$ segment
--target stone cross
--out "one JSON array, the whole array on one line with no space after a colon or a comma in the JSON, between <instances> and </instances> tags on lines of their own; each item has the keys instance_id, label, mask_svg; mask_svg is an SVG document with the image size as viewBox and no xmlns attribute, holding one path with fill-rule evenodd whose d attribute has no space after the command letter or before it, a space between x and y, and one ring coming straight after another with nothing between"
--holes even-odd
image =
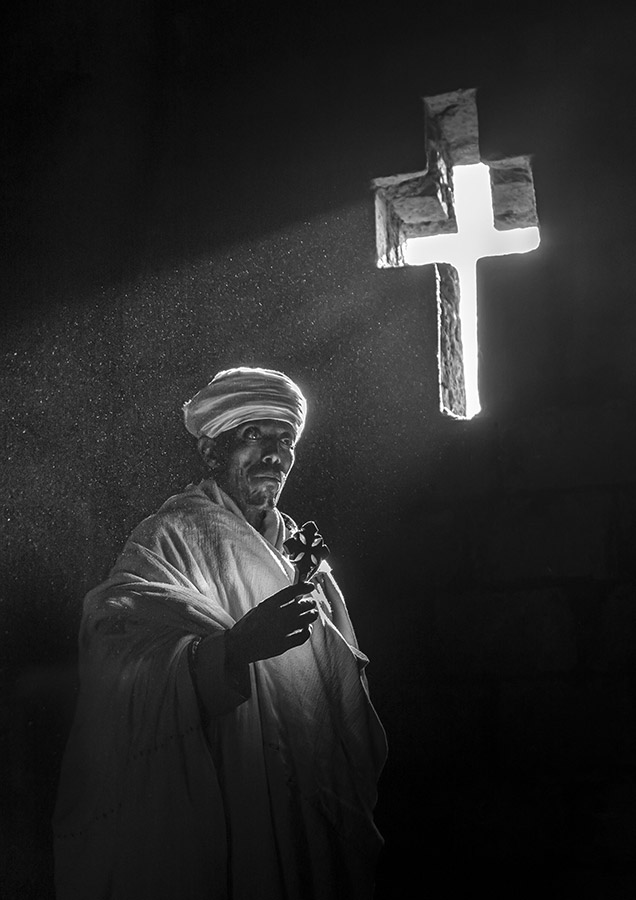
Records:
<instances>
[{"instance_id":1,"label":"stone cross","mask_svg":"<svg viewBox=\"0 0 636 900\"><path fill-rule=\"evenodd\" d=\"M476 264L479 258L533 250L540 244L530 157L522 156L482 162L479 153L476 89L469 89L425 98L427 167L423 171L375 179L377 255L377 266L386 267L435 263L439 329L438 333L440 409L448 415L469 419L480 410L477 382L478 343L477 337Z\"/></svg>"}]
</instances>

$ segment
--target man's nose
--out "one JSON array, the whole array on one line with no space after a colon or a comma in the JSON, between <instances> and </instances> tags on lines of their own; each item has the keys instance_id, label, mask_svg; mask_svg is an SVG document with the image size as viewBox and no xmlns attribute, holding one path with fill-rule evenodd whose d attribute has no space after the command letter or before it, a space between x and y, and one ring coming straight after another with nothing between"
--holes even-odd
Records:
<instances>
[{"instance_id":1,"label":"man's nose","mask_svg":"<svg viewBox=\"0 0 636 900\"><path fill-rule=\"evenodd\" d=\"M280 451L279 443L277 439L271 439L263 446L262 459L263 461L276 462L281 462L282 457Z\"/></svg>"}]
</instances>

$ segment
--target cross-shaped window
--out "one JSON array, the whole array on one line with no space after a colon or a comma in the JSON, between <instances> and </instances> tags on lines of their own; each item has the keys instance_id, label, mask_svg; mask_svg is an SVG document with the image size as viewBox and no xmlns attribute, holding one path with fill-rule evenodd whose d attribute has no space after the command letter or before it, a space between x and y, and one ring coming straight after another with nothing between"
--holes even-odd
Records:
<instances>
[{"instance_id":1,"label":"cross-shaped window","mask_svg":"<svg viewBox=\"0 0 636 900\"><path fill-rule=\"evenodd\" d=\"M517 157L483 163L479 159L475 89L425 98L428 167L425 171L375 180L378 266L392 266L436 264L437 300L438 304L440 409L446 414L462 418L471 418L479 412L476 271L477 260L484 257L531 251L538 246L539 240L533 184L529 157Z\"/></svg>"}]
</instances>

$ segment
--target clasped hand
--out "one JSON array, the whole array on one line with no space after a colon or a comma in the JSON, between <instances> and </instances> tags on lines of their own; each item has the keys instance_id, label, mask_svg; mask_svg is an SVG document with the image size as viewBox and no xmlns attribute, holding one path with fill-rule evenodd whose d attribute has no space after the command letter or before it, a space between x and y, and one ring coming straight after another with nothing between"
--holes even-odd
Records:
<instances>
[{"instance_id":1,"label":"clasped hand","mask_svg":"<svg viewBox=\"0 0 636 900\"><path fill-rule=\"evenodd\" d=\"M315 600L302 596L313 591L314 586L306 581L285 588L269 597L247 612L226 634L226 651L230 664L240 665L277 656L296 646L303 644L311 635L311 627L318 614Z\"/></svg>"}]
</instances>

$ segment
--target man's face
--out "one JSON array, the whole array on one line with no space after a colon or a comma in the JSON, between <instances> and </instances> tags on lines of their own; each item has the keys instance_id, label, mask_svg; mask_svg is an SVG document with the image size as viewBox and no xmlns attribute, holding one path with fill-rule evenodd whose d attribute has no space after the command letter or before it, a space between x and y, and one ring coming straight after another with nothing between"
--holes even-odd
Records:
<instances>
[{"instance_id":1,"label":"man's face","mask_svg":"<svg viewBox=\"0 0 636 900\"><path fill-rule=\"evenodd\" d=\"M220 467L215 474L216 480L220 487L230 495L244 513L249 509L266 511L275 507L295 458L294 446L296 437L292 426L279 420L263 419L244 423L235 429Z\"/></svg>"}]
</instances>

